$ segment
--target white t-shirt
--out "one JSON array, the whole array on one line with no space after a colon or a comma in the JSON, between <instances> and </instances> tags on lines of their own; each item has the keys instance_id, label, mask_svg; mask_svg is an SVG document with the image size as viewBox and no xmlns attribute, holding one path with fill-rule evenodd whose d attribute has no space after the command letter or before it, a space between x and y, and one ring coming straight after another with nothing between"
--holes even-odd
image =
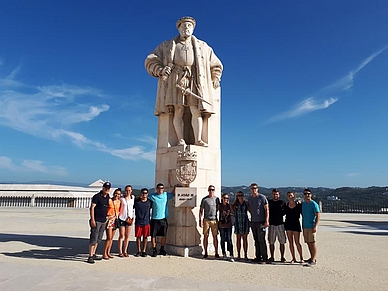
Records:
<instances>
[{"instance_id":1,"label":"white t-shirt","mask_svg":"<svg viewBox=\"0 0 388 291\"><path fill-rule=\"evenodd\" d=\"M124 221L129 217L133 219L134 217L134 195L133 198L129 197L131 199L127 199L124 197L120 198L121 203L120 210L119 219L123 221Z\"/></svg>"}]
</instances>

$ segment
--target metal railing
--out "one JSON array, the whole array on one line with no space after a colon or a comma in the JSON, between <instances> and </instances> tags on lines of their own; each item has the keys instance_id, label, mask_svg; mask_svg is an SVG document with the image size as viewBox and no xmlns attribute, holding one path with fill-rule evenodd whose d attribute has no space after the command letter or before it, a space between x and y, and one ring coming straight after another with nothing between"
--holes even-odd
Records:
<instances>
[{"instance_id":1,"label":"metal railing","mask_svg":"<svg viewBox=\"0 0 388 291\"><path fill-rule=\"evenodd\" d=\"M338 201L320 201L320 206L323 213L354 213L377 214L388 214L388 205L377 204L359 203L349 203Z\"/></svg>"},{"instance_id":2,"label":"metal railing","mask_svg":"<svg viewBox=\"0 0 388 291\"><path fill-rule=\"evenodd\" d=\"M59 207L64 208L68 207L73 208L89 208L91 201L91 197L31 197L24 197L6 196L2 196L0 199L0 207Z\"/></svg>"},{"instance_id":3,"label":"metal railing","mask_svg":"<svg viewBox=\"0 0 388 291\"><path fill-rule=\"evenodd\" d=\"M36 207L81 208L90 208L91 197L30 197L0 196L0 207ZM382 214L388 214L388 205L384 205L361 203L347 203L340 201L320 201L319 204L323 213L359 213Z\"/></svg>"}]
</instances>

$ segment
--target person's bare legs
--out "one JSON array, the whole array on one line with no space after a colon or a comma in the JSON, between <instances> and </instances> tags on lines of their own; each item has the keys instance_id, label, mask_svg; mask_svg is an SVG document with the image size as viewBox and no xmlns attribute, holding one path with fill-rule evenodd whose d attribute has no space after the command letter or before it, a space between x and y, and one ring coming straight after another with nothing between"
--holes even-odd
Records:
<instances>
[{"instance_id":1,"label":"person's bare legs","mask_svg":"<svg viewBox=\"0 0 388 291\"><path fill-rule=\"evenodd\" d=\"M286 233L289 244L289 248L292 258L291 262L295 262L296 260L295 256L294 241L293 231L291 231L287 230Z\"/></svg>"},{"instance_id":2,"label":"person's bare legs","mask_svg":"<svg viewBox=\"0 0 388 291\"><path fill-rule=\"evenodd\" d=\"M247 256L248 250L248 238L247 240L248 234L244 234L246 235L242 235L243 242L244 256L245 259L248 259L248 254Z\"/></svg>"},{"instance_id":3,"label":"person's bare legs","mask_svg":"<svg viewBox=\"0 0 388 291\"><path fill-rule=\"evenodd\" d=\"M237 255L237 259L240 259L241 258L240 254L241 248L241 240L242 236L239 234L237 234L236 237L236 241Z\"/></svg>"},{"instance_id":4,"label":"person's bare legs","mask_svg":"<svg viewBox=\"0 0 388 291\"><path fill-rule=\"evenodd\" d=\"M162 236L164 237L161 237L161 246L164 247L166 243L166 236Z\"/></svg>"},{"instance_id":5,"label":"person's bare legs","mask_svg":"<svg viewBox=\"0 0 388 291\"><path fill-rule=\"evenodd\" d=\"M112 235L108 249L108 252L107 253L109 258L113 258L113 256L111 254L111 249L113 244L113 240L115 235L116 229L112 229Z\"/></svg>"},{"instance_id":6,"label":"person's bare legs","mask_svg":"<svg viewBox=\"0 0 388 291\"><path fill-rule=\"evenodd\" d=\"M215 248L215 255L218 255L218 240L217 235L213 235L213 244Z\"/></svg>"},{"instance_id":7,"label":"person's bare legs","mask_svg":"<svg viewBox=\"0 0 388 291\"><path fill-rule=\"evenodd\" d=\"M148 241L147 237L143 237L142 252L145 253L146 251L147 245L147 241Z\"/></svg>"},{"instance_id":8,"label":"person's bare legs","mask_svg":"<svg viewBox=\"0 0 388 291\"><path fill-rule=\"evenodd\" d=\"M125 227L124 247L123 250L124 251L124 255L127 255L128 251L127 251L129 243L129 239L131 228L131 226L127 225Z\"/></svg>"},{"instance_id":9,"label":"person's bare legs","mask_svg":"<svg viewBox=\"0 0 388 291\"><path fill-rule=\"evenodd\" d=\"M303 259L302 248L300 241L300 232L294 231L292 232L295 243L296 246L299 254L300 256L300 262L304 263Z\"/></svg>"},{"instance_id":10,"label":"person's bare legs","mask_svg":"<svg viewBox=\"0 0 388 291\"><path fill-rule=\"evenodd\" d=\"M311 243L307 243L311 256L311 260L314 261L316 260L316 255L317 251L316 244L315 242L309 242Z\"/></svg>"},{"instance_id":11,"label":"person's bare legs","mask_svg":"<svg viewBox=\"0 0 388 291\"><path fill-rule=\"evenodd\" d=\"M152 248L156 248L156 237L151 237L151 240Z\"/></svg>"},{"instance_id":12,"label":"person's bare legs","mask_svg":"<svg viewBox=\"0 0 388 291\"><path fill-rule=\"evenodd\" d=\"M110 247L112 243L112 238L113 238L112 234L112 230L111 228L107 228L106 231L106 238L104 246L103 257L105 259L109 259Z\"/></svg>"},{"instance_id":13,"label":"person's bare legs","mask_svg":"<svg viewBox=\"0 0 388 291\"><path fill-rule=\"evenodd\" d=\"M270 259L274 259L275 244L274 246L274 244L270 244L269 246L270 252Z\"/></svg>"},{"instance_id":14,"label":"person's bare legs","mask_svg":"<svg viewBox=\"0 0 388 291\"><path fill-rule=\"evenodd\" d=\"M122 255L123 255L123 242L125 235L125 227L123 226L119 228L119 233L118 246L119 256Z\"/></svg>"},{"instance_id":15,"label":"person's bare legs","mask_svg":"<svg viewBox=\"0 0 388 291\"><path fill-rule=\"evenodd\" d=\"M208 255L208 241L209 235L207 234L208 235L204 235L203 244L204 250L204 254L205 256Z\"/></svg>"},{"instance_id":16,"label":"person's bare legs","mask_svg":"<svg viewBox=\"0 0 388 291\"><path fill-rule=\"evenodd\" d=\"M280 244L280 248L281 260L284 261L285 260L284 256L285 250L285 244Z\"/></svg>"},{"instance_id":17,"label":"person's bare legs","mask_svg":"<svg viewBox=\"0 0 388 291\"><path fill-rule=\"evenodd\" d=\"M94 244L89 244L89 256L91 257L95 254L98 244L98 243Z\"/></svg>"},{"instance_id":18,"label":"person's bare legs","mask_svg":"<svg viewBox=\"0 0 388 291\"><path fill-rule=\"evenodd\" d=\"M137 252L142 252L141 247L141 237L138 237L136 238Z\"/></svg>"}]
</instances>

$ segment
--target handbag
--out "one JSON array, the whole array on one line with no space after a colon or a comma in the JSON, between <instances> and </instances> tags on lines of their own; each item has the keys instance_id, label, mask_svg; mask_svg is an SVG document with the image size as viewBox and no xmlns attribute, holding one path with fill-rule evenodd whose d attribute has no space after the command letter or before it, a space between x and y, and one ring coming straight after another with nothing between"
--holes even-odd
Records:
<instances>
[{"instance_id":1,"label":"handbag","mask_svg":"<svg viewBox=\"0 0 388 291\"><path fill-rule=\"evenodd\" d=\"M115 218L114 224L114 228L117 229L120 227L120 222L118 218Z\"/></svg>"},{"instance_id":2,"label":"handbag","mask_svg":"<svg viewBox=\"0 0 388 291\"><path fill-rule=\"evenodd\" d=\"M133 218L129 217L126 219L126 223L131 226L133 222Z\"/></svg>"},{"instance_id":3,"label":"handbag","mask_svg":"<svg viewBox=\"0 0 388 291\"><path fill-rule=\"evenodd\" d=\"M235 223L235 217L234 213L230 212L229 216L229 220L230 220L232 227Z\"/></svg>"}]
</instances>

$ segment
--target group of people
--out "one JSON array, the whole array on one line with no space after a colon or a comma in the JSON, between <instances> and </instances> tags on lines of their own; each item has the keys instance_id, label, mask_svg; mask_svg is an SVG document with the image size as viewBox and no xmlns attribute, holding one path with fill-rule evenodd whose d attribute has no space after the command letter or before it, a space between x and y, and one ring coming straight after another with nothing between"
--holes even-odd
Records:
<instances>
[{"instance_id":1,"label":"group of people","mask_svg":"<svg viewBox=\"0 0 388 291\"><path fill-rule=\"evenodd\" d=\"M290 251L292 258L289 263L301 262L313 267L316 263L316 232L320 217L319 205L312 198L312 192L308 189L304 189L304 199L302 203L295 201L295 196L293 192L287 192L287 203L280 199L280 193L278 189L272 189L272 199L268 199L264 195L259 193L259 187L255 182L250 185L251 195L245 201L243 191L237 191L235 202L229 203L229 194L223 193L220 200L215 194L215 188L212 184L208 188L208 195L202 199L199 210L199 225L203 230L203 239L204 259L208 258L208 241L211 230L216 258L220 258L218 251L218 233L220 233L222 257L228 260L227 251L231 262L244 259L248 262L248 233L252 230L255 247L255 257L251 261L263 264L274 262L275 243L278 239L280 246L280 261L285 262L285 245L288 237ZM115 232L119 228L119 236L118 243L119 257L128 257L129 234L134 223L137 251L135 257L147 257L146 251L148 239L151 235L152 257L159 255L166 255L165 247L168 224L168 202L175 194L175 186L172 193L164 191L164 185L160 182L156 187L156 193L149 194L146 188L141 189L140 197L135 198L132 194L132 186L127 184L123 195L120 188L115 189L111 199L109 195L111 186L110 182L105 182L101 191L93 196L90 211L90 235L88 264L103 259L108 260L112 258L111 249ZM303 229L304 240L308 246L311 258L304 262L300 240L300 235ZM102 240L105 231L106 238L102 257L96 255L97 246ZM236 237L237 258L234 257L234 249L232 241L232 232L233 226ZM159 254L156 248L156 237L161 237ZM267 231L270 254L268 259L266 237ZM299 255L299 261L295 255L295 245ZM302 216L302 228L300 222L300 216ZM244 252L242 257L241 248Z\"/></svg>"},{"instance_id":2,"label":"group of people","mask_svg":"<svg viewBox=\"0 0 388 291\"><path fill-rule=\"evenodd\" d=\"M127 184L123 195L121 188L114 189L112 199L110 196L111 182L105 182L101 191L92 197L90 209L90 229L89 254L87 262L93 264L97 260L107 260L112 259L111 250L114 235L117 229L119 230L118 247L119 252L118 257L128 257L129 238L132 226L134 223L137 249L136 257L147 257L146 251L148 239L151 235L151 242L153 249L152 256L156 257L158 253L156 247L156 237L161 236L161 246L159 252L160 256L167 254L164 248L166 242L168 209L168 201L173 197L173 193L164 192L164 185L160 182L156 188L156 193L149 195L147 188L141 189L140 197L135 198L132 192L132 186ZM106 238L104 247L103 256L97 256L96 252L98 245L102 240L105 231L106 233Z\"/></svg>"},{"instance_id":3,"label":"group of people","mask_svg":"<svg viewBox=\"0 0 388 291\"><path fill-rule=\"evenodd\" d=\"M235 261L232 239L232 226L234 226L234 232L236 236L237 260L243 259L248 261L248 242L247 237L251 228L255 245L255 257L251 261L263 264L274 262L275 243L278 239L280 246L280 261L285 263L285 244L288 237L290 251L292 258L289 263L302 262L309 266L316 266L316 232L320 217L319 205L312 198L311 189L304 189L304 199L302 203L295 201L295 196L293 192L287 192L288 203L280 199L280 193L278 189L272 189L272 199L268 200L265 196L259 193L259 189L256 183L250 185L251 194L247 200L244 199L244 194L241 190L237 192L235 201L230 205L229 200L229 194L225 193L221 196L221 201L215 195L215 188L212 184L208 188L208 195L202 199L199 214L199 224L203 229L203 237L204 259L208 258L208 241L211 230L216 258L220 258L218 251L218 234L220 232L222 257L228 260L226 251L229 252L231 262ZM308 247L311 257L304 262L300 240L300 234L303 228L304 240ZM266 238L267 229L270 257L268 257ZM295 246L299 254L299 262L295 256ZM244 259L241 255L241 240L243 245ZM299 222L302 215L302 228ZM250 212L250 220L248 214Z\"/></svg>"}]
</instances>

